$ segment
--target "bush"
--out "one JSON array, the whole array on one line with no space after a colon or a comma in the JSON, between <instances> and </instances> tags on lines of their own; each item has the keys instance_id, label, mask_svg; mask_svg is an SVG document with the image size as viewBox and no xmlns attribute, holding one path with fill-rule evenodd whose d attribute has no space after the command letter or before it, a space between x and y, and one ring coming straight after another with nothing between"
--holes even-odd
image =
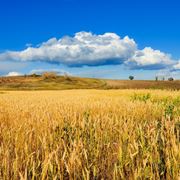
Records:
<instances>
[{"instance_id":1,"label":"bush","mask_svg":"<svg viewBox=\"0 0 180 180\"><path fill-rule=\"evenodd\" d=\"M171 77L167 79L169 80L167 81L171 81L175 80Z\"/></svg>"},{"instance_id":2,"label":"bush","mask_svg":"<svg viewBox=\"0 0 180 180\"><path fill-rule=\"evenodd\" d=\"M40 75L34 73L28 76L32 77L39 77Z\"/></svg>"},{"instance_id":3,"label":"bush","mask_svg":"<svg viewBox=\"0 0 180 180\"><path fill-rule=\"evenodd\" d=\"M68 74L66 73L64 73L64 79L68 81L71 81L72 80Z\"/></svg>"},{"instance_id":4,"label":"bush","mask_svg":"<svg viewBox=\"0 0 180 180\"><path fill-rule=\"evenodd\" d=\"M44 72L42 75L43 79L56 79L57 78L57 74L54 72Z\"/></svg>"}]
</instances>

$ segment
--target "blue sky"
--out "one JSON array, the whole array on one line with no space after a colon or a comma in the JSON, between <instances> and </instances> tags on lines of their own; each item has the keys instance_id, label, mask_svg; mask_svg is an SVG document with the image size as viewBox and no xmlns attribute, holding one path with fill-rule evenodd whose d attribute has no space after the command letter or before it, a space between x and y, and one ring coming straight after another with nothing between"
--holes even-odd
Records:
<instances>
[{"instance_id":1,"label":"blue sky","mask_svg":"<svg viewBox=\"0 0 180 180\"><path fill-rule=\"evenodd\" d=\"M126 79L129 75L133 75L138 79L154 79L155 75L173 76L180 79L180 65L179 61L180 57L180 2L177 0L153 0L149 1L135 0L60 0L1 0L0 5L0 74L5 75L12 72L16 72L21 74L34 72L51 71L53 70L62 73L66 71L73 75L91 77Z\"/></svg>"}]
</instances>

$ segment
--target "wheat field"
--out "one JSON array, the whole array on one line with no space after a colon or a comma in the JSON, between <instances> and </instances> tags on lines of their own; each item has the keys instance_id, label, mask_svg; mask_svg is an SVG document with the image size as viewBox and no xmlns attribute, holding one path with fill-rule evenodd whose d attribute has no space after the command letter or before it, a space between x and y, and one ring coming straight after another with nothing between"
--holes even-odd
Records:
<instances>
[{"instance_id":1,"label":"wheat field","mask_svg":"<svg viewBox=\"0 0 180 180\"><path fill-rule=\"evenodd\" d=\"M180 91L154 90L66 90L64 91L6 91L0 93L0 179L8 180L29 179L109 179L180 179Z\"/></svg>"}]
</instances>

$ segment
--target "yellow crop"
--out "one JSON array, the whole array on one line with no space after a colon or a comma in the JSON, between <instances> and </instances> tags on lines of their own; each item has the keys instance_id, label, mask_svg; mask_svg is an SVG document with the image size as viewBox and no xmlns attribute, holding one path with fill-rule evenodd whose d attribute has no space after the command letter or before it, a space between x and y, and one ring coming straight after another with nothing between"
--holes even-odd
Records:
<instances>
[{"instance_id":1,"label":"yellow crop","mask_svg":"<svg viewBox=\"0 0 180 180\"><path fill-rule=\"evenodd\" d=\"M64 91L10 91L0 93L0 179L10 180L23 179L109 179L176 179L180 178L180 95L179 91L154 90L68 90Z\"/></svg>"}]
</instances>

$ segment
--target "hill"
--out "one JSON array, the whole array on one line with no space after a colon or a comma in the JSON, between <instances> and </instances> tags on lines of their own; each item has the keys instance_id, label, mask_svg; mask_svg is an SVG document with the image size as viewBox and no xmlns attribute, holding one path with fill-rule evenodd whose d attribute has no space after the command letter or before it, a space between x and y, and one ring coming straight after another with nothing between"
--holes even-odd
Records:
<instances>
[{"instance_id":1,"label":"hill","mask_svg":"<svg viewBox=\"0 0 180 180\"><path fill-rule=\"evenodd\" d=\"M0 90L54 90L73 89L97 89L102 88L106 86L106 81L97 79L84 78L74 77L70 77L58 76L54 78L47 78L45 79L41 76L34 77L30 76L25 76L27 77L22 76L19 76L15 77L1 77L0 80Z\"/></svg>"},{"instance_id":2,"label":"hill","mask_svg":"<svg viewBox=\"0 0 180 180\"><path fill-rule=\"evenodd\" d=\"M180 90L180 80L172 81L161 81L145 80L132 80L134 81L126 80L106 80L107 86L108 88L113 89L165 89Z\"/></svg>"},{"instance_id":3,"label":"hill","mask_svg":"<svg viewBox=\"0 0 180 180\"><path fill-rule=\"evenodd\" d=\"M180 82L179 80L175 81L160 81L132 80L134 81L126 80L114 80L100 79L90 78L70 77L58 76L54 78L47 78L45 79L41 76L31 77L33 76L19 76L17 77L0 77L0 90L53 90L74 89L173 89L180 90Z\"/></svg>"}]
</instances>

